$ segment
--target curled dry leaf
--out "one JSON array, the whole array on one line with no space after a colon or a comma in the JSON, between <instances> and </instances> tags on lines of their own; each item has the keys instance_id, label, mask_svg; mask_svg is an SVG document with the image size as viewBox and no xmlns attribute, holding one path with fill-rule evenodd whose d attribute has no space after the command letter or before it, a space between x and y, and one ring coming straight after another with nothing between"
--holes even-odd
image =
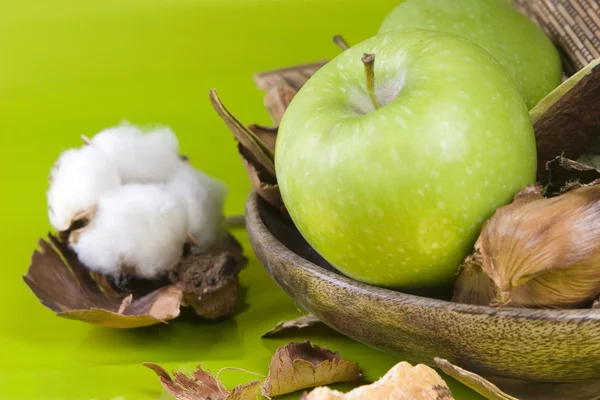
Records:
<instances>
[{"instance_id":1,"label":"curled dry leaf","mask_svg":"<svg viewBox=\"0 0 600 400\"><path fill-rule=\"evenodd\" d=\"M269 331L262 335L262 338L268 338L274 336L283 331L294 329L301 329L306 328L323 322L317 318L317 317L311 314L307 314L292 320L286 321L282 321L278 323L271 329Z\"/></svg>"},{"instance_id":2,"label":"curled dry leaf","mask_svg":"<svg viewBox=\"0 0 600 400\"><path fill-rule=\"evenodd\" d=\"M439 358L435 358L434 360L438 367L445 373L473 390L490 400L518 400L518 399L502 392L498 387L476 374L463 369L450 363L449 361Z\"/></svg>"},{"instance_id":3,"label":"curled dry leaf","mask_svg":"<svg viewBox=\"0 0 600 400\"><path fill-rule=\"evenodd\" d=\"M325 387L316 388L308 394L303 395L302 400L369 400L373 399L382 400L452 400L453 398L449 388L441 377L431 368L422 364L414 366L406 362L400 362L392 368L380 379L372 384L359 387L345 394Z\"/></svg>"},{"instance_id":4,"label":"curled dry leaf","mask_svg":"<svg viewBox=\"0 0 600 400\"><path fill-rule=\"evenodd\" d=\"M275 177L274 162L274 158L273 149L266 145L263 140L258 137L254 132L244 125L224 106L215 89L210 89L209 96L213 107L222 119L238 141L254 158L256 163L261 167L268 173Z\"/></svg>"},{"instance_id":5,"label":"curled dry leaf","mask_svg":"<svg viewBox=\"0 0 600 400\"><path fill-rule=\"evenodd\" d=\"M198 315L208 319L221 318L232 314L235 310L237 302L239 285L238 276L240 271L247 263L247 259L243 254L243 248L230 234L226 234L220 242L208 251L196 252L192 249L170 273L169 278L182 293L185 304L192 307Z\"/></svg>"},{"instance_id":6,"label":"curled dry leaf","mask_svg":"<svg viewBox=\"0 0 600 400\"><path fill-rule=\"evenodd\" d=\"M568 159L562 156L558 156L546 164L546 168L548 172L548 185L546 191L547 196L557 195L563 193L571 188L575 185L587 185L592 184L600 178L600 171L592 166L583 163Z\"/></svg>"},{"instance_id":7,"label":"curled dry leaf","mask_svg":"<svg viewBox=\"0 0 600 400\"><path fill-rule=\"evenodd\" d=\"M265 96L264 101L265 106L267 109L271 118L276 126L279 126L284 113L298 91L287 85L277 85L270 89Z\"/></svg>"},{"instance_id":8,"label":"curled dry leaf","mask_svg":"<svg viewBox=\"0 0 600 400\"><path fill-rule=\"evenodd\" d=\"M279 86L287 86L297 91L301 88L312 75L329 61L325 60L323 61L272 70L255 74L254 77L254 81L258 89L267 92L273 88Z\"/></svg>"},{"instance_id":9,"label":"curled dry leaf","mask_svg":"<svg viewBox=\"0 0 600 400\"><path fill-rule=\"evenodd\" d=\"M281 347L277 350L270 363L268 375L261 389L263 396L272 397L294 392L298 390L340 382L349 382L359 380L362 376L358 363L344 360L337 354L323 347L313 345L307 341L302 343L291 343Z\"/></svg>"},{"instance_id":10,"label":"curled dry leaf","mask_svg":"<svg viewBox=\"0 0 600 400\"><path fill-rule=\"evenodd\" d=\"M214 108L238 141L238 150L254 190L265 200L286 215L277 183L274 165L274 152L277 133L277 127L270 128L257 125L245 126L224 106L215 89L210 89L210 99ZM254 80L258 88L267 92L264 100L265 105L275 124L278 125L287 107L299 89L325 62L307 64L255 74Z\"/></svg>"},{"instance_id":11,"label":"curled dry leaf","mask_svg":"<svg viewBox=\"0 0 600 400\"><path fill-rule=\"evenodd\" d=\"M595 222L600 218L600 185L576 187L559 196L545 199L535 188L530 187L518 195L512 203L497 210L484 226L475 246L478 254L474 260L480 260L481 268L493 283L495 296L492 305L509 305L516 307L573 308L589 305L600 292L600 249L597 244L600 240L600 225ZM466 290L458 287L457 292Z\"/></svg>"},{"instance_id":12,"label":"curled dry leaf","mask_svg":"<svg viewBox=\"0 0 600 400\"><path fill-rule=\"evenodd\" d=\"M31 264L24 278L25 282L44 305L62 317L88 322L108 327L121 328L132 328L146 326L164 322L176 318L180 312L180 306L183 294L180 289L172 285L163 286L141 297L134 297L129 293L124 293L112 285L106 277L91 273L79 262L76 255L66 244L50 234L47 241L42 239L39 242L39 249L33 253Z\"/></svg>"},{"instance_id":13,"label":"curled dry leaf","mask_svg":"<svg viewBox=\"0 0 600 400\"><path fill-rule=\"evenodd\" d=\"M560 155L572 159L576 159L592 146L600 131L600 115L597 111L600 106L600 59L594 61L566 81L543 99L529 112L533 122L537 144L538 162L538 180L546 184L545 163Z\"/></svg>"},{"instance_id":14,"label":"curled dry leaf","mask_svg":"<svg viewBox=\"0 0 600 400\"><path fill-rule=\"evenodd\" d=\"M276 135L277 133L276 128L269 128L258 125L245 126L227 110L222 103L215 90L210 90L210 96L213 106L235 137L238 142L238 150L242 159L253 188L260 196L270 204L279 209L283 210L283 204L277 183L274 167L274 148Z\"/></svg>"},{"instance_id":15,"label":"curled dry leaf","mask_svg":"<svg viewBox=\"0 0 600 400\"><path fill-rule=\"evenodd\" d=\"M204 370L199 366L189 377L180 372L174 372L173 379L166 370L159 365L152 363L143 363L143 365L152 370L159 376L161 384L166 390L178 400L255 400L259 393L260 381L254 381L244 385L240 385L236 387L231 391L227 390L210 372Z\"/></svg>"},{"instance_id":16,"label":"curled dry leaf","mask_svg":"<svg viewBox=\"0 0 600 400\"><path fill-rule=\"evenodd\" d=\"M256 124L252 124L247 127L258 137L274 152L278 128L274 127L268 127Z\"/></svg>"}]
</instances>

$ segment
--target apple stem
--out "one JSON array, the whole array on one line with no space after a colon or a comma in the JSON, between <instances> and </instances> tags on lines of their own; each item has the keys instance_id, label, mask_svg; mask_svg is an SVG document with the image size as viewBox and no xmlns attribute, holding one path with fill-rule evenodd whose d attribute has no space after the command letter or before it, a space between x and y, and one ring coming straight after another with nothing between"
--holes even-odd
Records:
<instances>
[{"instance_id":1,"label":"apple stem","mask_svg":"<svg viewBox=\"0 0 600 400\"><path fill-rule=\"evenodd\" d=\"M367 91L375 109L381 108L381 106L375 92L375 79L374 70L375 54L365 53L361 60L364 65L365 74L366 78L366 85Z\"/></svg>"},{"instance_id":2,"label":"apple stem","mask_svg":"<svg viewBox=\"0 0 600 400\"><path fill-rule=\"evenodd\" d=\"M340 35L335 35L333 38L333 42L340 48L345 51L346 50L350 47L349 45L344 38Z\"/></svg>"}]
</instances>

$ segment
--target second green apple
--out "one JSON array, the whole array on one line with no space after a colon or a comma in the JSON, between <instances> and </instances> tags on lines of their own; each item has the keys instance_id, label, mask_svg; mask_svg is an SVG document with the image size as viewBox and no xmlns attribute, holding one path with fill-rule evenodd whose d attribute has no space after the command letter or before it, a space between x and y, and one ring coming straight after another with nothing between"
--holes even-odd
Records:
<instances>
[{"instance_id":1,"label":"second green apple","mask_svg":"<svg viewBox=\"0 0 600 400\"><path fill-rule=\"evenodd\" d=\"M507 0L403 0L387 15L379 29L379 33L405 28L419 28L457 35L473 41L491 53L510 74L530 110L544 97L560 84L562 76L562 66L558 52L552 42L539 27L511 6Z\"/></svg>"}]
</instances>

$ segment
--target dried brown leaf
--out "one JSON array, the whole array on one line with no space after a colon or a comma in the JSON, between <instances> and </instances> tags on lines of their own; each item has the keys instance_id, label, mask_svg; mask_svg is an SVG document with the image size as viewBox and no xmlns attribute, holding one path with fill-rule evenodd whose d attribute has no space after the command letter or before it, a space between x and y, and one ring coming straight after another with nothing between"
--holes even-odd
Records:
<instances>
[{"instance_id":1,"label":"dried brown leaf","mask_svg":"<svg viewBox=\"0 0 600 400\"><path fill-rule=\"evenodd\" d=\"M266 144L271 150L275 151L275 146L278 129L277 127L268 127L256 124L252 124L247 127Z\"/></svg>"},{"instance_id":2,"label":"dried brown leaf","mask_svg":"<svg viewBox=\"0 0 600 400\"><path fill-rule=\"evenodd\" d=\"M243 254L243 249L233 236L226 234L220 242L212 248L203 252L197 252L193 251L186 255L170 273L169 277L176 287L183 292L184 302L195 310L198 315L208 319L221 318L232 314L235 310L237 302L239 285L238 278L239 272L247 263L247 259Z\"/></svg>"},{"instance_id":3,"label":"dried brown leaf","mask_svg":"<svg viewBox=\"0 0 600 400\"><path fill-rule=\"evenodd\" d=\"M244 125L224 106L215 89L210 89L209 96L213 107L222 119L238 141L252 156L252 161L257 163L256 167L261 167L274 178L275 175L273 150L262 141L254 132Z\"/></svg>"},{"instance_id":4,"label":"dried brown leaf","mask_svg":"<svg viewBox=\"0 0 600 400\"><path fill-rule=\"evenodd\" d=\"M591 184L600 178L600 171L591 166L571 160L562 156L558 156L546 164L546 168L548 172L548 185L546 191L546 195L550 196L560 194L571 188L574 185L586 185Z\"/></svg>"},{"instance_id":5,"label":"dried brown leaf","mask_svg":"<svg viewBox=\"0 0 600 400\"><path fill-rule=\"evenodd\" d=\"M355 381L361 379L361 373L358 363L344 360L337 354L323 347L312 345L307 341L302 343L291 343L281 347L277 350L270 363L268 375L261 389L263 396L272 397L290 393L298 390L340 382L346 382Z\"/></svg>"},{"instance_id":6,"label":"dried brown leaf","mask_svg":"<svg viewBox=\"0 0 600 400\"><path fill-rule=\"evenodd\" d=\"M91 273L79 262L75 253L63 242L50 233L47 240L39 239L39 249L33 253L30 267L23 278L25 282L42 303L61 317L83 321L114 328L132 328L162 323L178 317L183 292L173 286L165 286L139 297L130 296L131 293L123 292L114 287L106 277Z\"/></svg>"},{"instance_id":7,"label":"dried brown leaf","mask_svg":"<svg viewBox=\"0 0 600 400\"><path fill-rule=\"evenodd\" d=\"M204 370L199 366L189 377L180 372L173 372L173 379L166 370L157 364L148 362L142 364L152 370L159 376L162 386L172 395L178 400L255 400L259 393L260 381L254 381L244 385L240 385L234 388L231 392L224 387L210 372Z\"/></svg>"},{"instance_id":8,"label":"dried brown leaf","mask_svg":"<svg viewBox=\"0 0 600 400\"><path fill-rule=\"evenodd\" d=\"M400 362L392 368L380 379L372 384L359 387L345 394L325 387L316 388L301 398L307 400L369 400L373 399L382 400L453 400L450 389L436 371L425 365L421 364L414 366L406 362Z\"/></svg>"},{"instance_id":9,"label":"dried brown leaf","mask_svg":"<svg viewBox=\"0 0 600 400\"><path fill-rule=\"evenodd\" d=\"M270 89L265 96L264 100L264 104L267 109L270 116L276 126L279 126L284 113L294 97L297 93L297 90L287 85L277 85Z\"/></svg>"},{"instance_id":10,"label":"dried brown leaf","mask_svg":"<svg viewBox=\"0 0 600 400\"><path fill-rule=\"evenodd\" d=\"M560 155L572 159L576 159L592 146L600 133L600 115L597 111L600 107L600 59L593 62L567 80L542 100L530 112L534 127L537 145L538 161L538 180L546 184L545 163Z\"/></svg>"},{"instance_id":11,"label":"dried brown leaf","mask_svg":"<svg viewBox=\"0 0 600 400\"><path fill-rule=\"evenodd\" d=\"M470 372L450 363L449 361L439 358L435 358L434 360L439 368L445 373L483 396L487 399L492 400L519 400L503 392L496 386L475 373Z\"/></svg>"},{"instance_id":12,"label":"dried brown leaf","mask_svg":"<svg viewBox=\"0 0 600 400\"><path fill-rule=\"evenodd\" d=\"M271 128L258 125L250 125L247 127L243 125L223 106L218 97L216 91L211 90L210 96L216 111L223 119L238 141L238 149L248 176L251 182L253 189L265 200L276 208L282 210L285 216L286 215L277 182L273 164L275 143L277 134L277 128Z\"/></svg>"},{"instance_id":13,"label":"dried brown leaf","mask_svg":"<svg viewBox=\"0 0 600 400\"><path fill-rule=\"evenodd\" d=\"M242 160L252 186L254 190L260 197L278 209L283 210L283 203L278 185L277 183L271 183L261 179L262 175L258 169L242 155Z\"/></svg>"},{"instance_id":14,"label":"dried brown leaf","mask_svg":"<svg viewBox=\"0 0 600 400\"><path fill-rule=\"evenodd\" d=\"M328 62L328 60L323 61L277 69L259 73L254 75L254 81L258 89L268 92L270 90L274 87L282 85L288 86L297 91L298 91L315 72Z\"/></svg>"},{"instance_id":15,"label":"dried brown leaf","mask_svg":"<svg viewBox=\"0 0 600 400\"><path fill-rule=\"evenodd\" d=\"M262 335L262 338L266 338L274 336L280 332L292 329L301 329L306 328L323 322L317 318L317 317L311 314L307 314L292 320L286 321L282 321L278 323L271 329L269 331Z\"/></svg>"}]
</instances>

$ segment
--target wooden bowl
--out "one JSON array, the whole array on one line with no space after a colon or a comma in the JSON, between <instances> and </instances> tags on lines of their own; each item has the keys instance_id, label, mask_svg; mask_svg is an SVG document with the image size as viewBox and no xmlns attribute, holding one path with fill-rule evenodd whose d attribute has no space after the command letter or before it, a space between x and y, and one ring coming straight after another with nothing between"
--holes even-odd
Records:
<instances>
[{"instance_id":1,"label":"wooden bowl","mask_svg":"<svg viewBox=\"0 0 600 400\"><path fill-rule=\"evenodd\" d=\"M293 224L255 194L251 193L246 204L246 222L251 245L270 275L288 295L332 328L351 338L386 352L417 362L433 365L433 357L442 357L457 365L481 375L493 382L508 393L523 399L600 399L600 310L547 310L516 308L495 308L462 304L407 294L359 282L339 274L313 250L302 237Z\"/></svg>"}]
</instances>

